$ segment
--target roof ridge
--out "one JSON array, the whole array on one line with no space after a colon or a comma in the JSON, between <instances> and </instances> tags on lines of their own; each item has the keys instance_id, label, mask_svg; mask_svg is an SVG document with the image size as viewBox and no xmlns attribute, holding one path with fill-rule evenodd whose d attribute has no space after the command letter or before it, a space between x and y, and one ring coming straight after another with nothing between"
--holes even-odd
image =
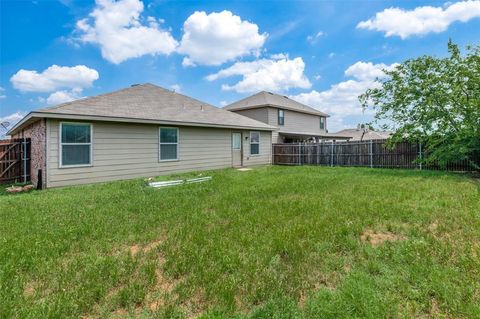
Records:
<instances>
[{"instance_id":1,"label":"roof ridge","mask_svg":"<svg viewBox=\"0 0 480 319\"><path fill-rule=\"evenodd\" d=\"M174 94L181 96L185 98L193 100L199 103L204 106L211 108L219 109L226 112L223 108L219 108L215 106L205 102L197 99L175 91L169 90L160 86L148 82L140 84L132 84L131 86L114 91L100 94L83 98L77 99L72 101L59 104L54 106L42 108L38 110L39 112L47 110L52 110L67 106L80 100L85 101L90 99L102 97L106 97L122 92L142 87L150 86L156 89L159 89L167 93Z\"/></svg>"},{"instance_id":2,"label":"roof ridge","mask_svg":"<svg viewBox=\"0 0 480 319\"><path fill-rule=\"evenodd\" d=\"M323 116L329 116L329 115L315 108L300 102L292 98L287 95L279 94L263 90L254 94L232 103L224 107L227 110L235 111L240 110L244 108L252 108L266 106L270 106L283 108L293 110L291 111L303 112Z\"/></svg>"},{"instance_id":3,"label":"roof ridge","mask_svg":"<svg viewBox=\"0 0 480 319\"><path fill-rule=\"evenodd\" d=\"M147 82L147 83L138 84L136 85L134 84L128 87L116 90L111 92L103 93L91 96L89 96L82 98L76 99L72 101L66 102L56 105L48 107L45 107L38 110L37 111L51 110L60 108L77 102L80 100L84 101L95 98L109 96L113 94L114 94L128 90L142 86L150 85L158 88L162 88L160 87L155 85Z\"/></svg>"},{"instance_id":4,"label":"roof ridge","mask_svg":"<svg viewBox=\"0 0 480 319\"><path fill-rule=\"evenodd\" d=\"M22 125L31 118L63 116L61 118L76 117L95 117L99 119L107 118L114 121L118 119L130 119L134 122L139 120L164 121L175 123L196 123L200 126L247 128L263 130L274 130L275 128L265 123L237 114L200 100L151 83L143 83L113 91L49 107L41 108L31 112L18 123ZM17 130L20 126L16 125L12 130Z\"/></svg>"}]
</instances>

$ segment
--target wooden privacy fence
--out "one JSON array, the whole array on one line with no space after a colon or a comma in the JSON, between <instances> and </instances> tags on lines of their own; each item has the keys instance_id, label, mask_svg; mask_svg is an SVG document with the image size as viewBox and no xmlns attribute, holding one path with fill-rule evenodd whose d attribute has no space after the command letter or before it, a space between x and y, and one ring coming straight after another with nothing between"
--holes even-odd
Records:
<instances>
[{"instance_id":1,"label":"wooden privacy fence","mask_svg":"<svg viewBox=\"0 0 480 319\"><path fill-rule=\"evenodd\" d=\"M0 140L0 183L19 182L25 183L30 181L30 156L31 142L29 138L23 139L14 139Z\"/></svg>"},{"instance_id":2,"label":"wooden privacy fence","mask_svg":"<svg viewBox=\"0 0 480 319\"><path fill-rule=\"evenodd\" d=\"M306 143L286 144L273 144L272 149L273 164L282 165L312 165L335 166L347 166L362 167L381 168L430 169L435 170L444 169L454 171L470 171L474 168L465 160L448 163L445 168L435 163L426 165L420 163L416 163L417 158L422 158L423 152L421 144L408 142L402 142L398 143L392 148L386 148L386 140L370 140L368 141L338 142ZM480 164L480 156L475 161Z\"/></svg>"}]
</instances>

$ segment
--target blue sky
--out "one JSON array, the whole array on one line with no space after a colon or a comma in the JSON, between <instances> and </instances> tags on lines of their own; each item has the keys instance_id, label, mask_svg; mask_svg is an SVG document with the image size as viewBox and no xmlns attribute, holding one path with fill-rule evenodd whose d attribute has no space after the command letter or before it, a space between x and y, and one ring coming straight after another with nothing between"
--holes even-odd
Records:
<instances>
[{"instance_id":1,"label":"blue sky","mask_svg":"<svg viewBox=\"0 0 480 319\"><path fill-rule=\"evenodd\" d=\"M425 55L445 56L449 37L460 46L479 43L480 35L480 1L441 2L431 1L213 1L99 0L95 1L53 0L22 1L1 0L0 119L14 122L31 110L79 98L116 90L137 83L149 82L184 93L219 107L264 89L287 95L330 114L329 132L371 120L371 112L362 113L356 96L367 88L377 85L376 78L383 77L381 71L407 59Z\"/></svg>"}]
</instances>

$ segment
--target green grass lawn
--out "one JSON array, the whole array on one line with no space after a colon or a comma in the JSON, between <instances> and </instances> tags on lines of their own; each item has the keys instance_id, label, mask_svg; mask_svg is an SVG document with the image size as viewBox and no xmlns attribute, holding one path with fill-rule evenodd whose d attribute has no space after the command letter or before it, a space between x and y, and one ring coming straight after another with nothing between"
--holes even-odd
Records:
<instances>
[{"instance_id":1,"label":"green grass lawn","mask_svg":"<svg viewBox=\"0 0 480 319\"><path fill-rule=\"evenodd\" d=\"M214 177L209 182L158 189L148 188L142 179L0 196L0 318L136 317L177 318L314 318L380 317L399 318L421 317L480 318L480 183L471 178L447 173L353 168L303 167L262 167L244 173L232 169L203 173Z\"/></svg>"}]
</instances>

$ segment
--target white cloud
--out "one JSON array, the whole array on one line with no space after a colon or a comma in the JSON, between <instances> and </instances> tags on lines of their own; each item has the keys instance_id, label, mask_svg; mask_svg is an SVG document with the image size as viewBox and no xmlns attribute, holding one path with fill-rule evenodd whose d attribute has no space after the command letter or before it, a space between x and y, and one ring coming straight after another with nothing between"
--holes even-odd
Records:
<instances>
[{"instance_id":1,"label":"white cloud","mask_svg":"<svg viewBox=\"0 0 480 319\"><path fill-rule=\"evenodd\" d=\"M403 39L413 35L422 35L433 32L437 33L445 31L455 21L466 22L475 17L480 17L480 1L462 1L446 6L445 8L428 6L418 7L412 10L405 10L398 8L388 8L381 12L376 13L375 17L365 21L360 22L356 28L360 28L385 32L385 37L398 36Z\"/></svg>"},{"instance_id":2,"label":"white cloud","mask_svg":"<svg viewBox=\"0 0 480 319\"><path fill-rule=\"evenodd\" d=\"M8 127L12 127L14 125L24 117L26 113L24 112L18 112L18 111L16 112L11 114L3 117L0 117L0 123L8 122L9 123ZM0 127L1 130L4 127Z\"/></svg>"},{"instance_id":3,"label":"white cloud","mask_svg":"<svg viewBox=\"0 0 480 319\"><path fill-rule=\"evenodd\" d=\"M383 70L391 70L397 66L397 62L391 65L387 65L382 63L378 64L374 64L371 62L364 62L360 61L348 67L344 75L349 76L361 81L365 81L374 80L377 78L382 78L386 76Z\"/></svg>"},{"instance_id":4,"label":"white cloud","mask_svg":"<svg viewBox=\"0 0 480 319\"><path fill-rule=\"evenodd\" d=\"M0 125L0 139L2 139L6 138L6 132L11 128L20 120L26 115L26 113L17 111L17 112L11 114L3 117L0 117L0 123L3 123L3 125Z\"/></svg>"},{"instance_id":5,"label":"white cloud","mask_svg":"<svg viewBox=\"0 0 480 319\"><path fill-rule=\"evenodd\" d=\"M6 90L2 87L0 87L0 99L2 99L6 98L6 95L2 93Z\"/></svg>"},{"instance_id":6,"label":"white cloud","mask_svg":"<svg viewBox=\"0 0 480 319\"><path fill-rule=\"evenodd\" d=\"M279 59L262 59L249 62L238 62L227 68L223 69L216 73L208 75L206 79L210 81L239 75L243 77L240 81L233 85L222 85L222 90L233 90L237 92L254 92L262 90L279 91L285 91L291 88L311 88L311 83L304 74L305 64L302 58L298 57L292 60L286 57L282 57Z\"/></svg>"},{"instance_id":7,"label":"white cloud","mask_svg":"<svg viewBox=\"0 0 480 319\"><path fill-rule=\"evenodd\" d=\"M377 86L379 83L368 81L364 81L348 80L331 86L328 90L319 92L314 90L308 93L302 93L292 97L300 102L319 109L329 114L343 116L354 115L358 115L362 113L362 110L358 100L358 95L362 94L369 88Z\"/></svg>"},{"instance_id":8,"label":"white cloud","mask_svg":"<svg viewBox=\"0 0 480 319\"><path fill-rule=\"evenodd\" d=\"M325 35L325 33L321 31L317 32L316 34L307 36L307 41L311 43L312 44L314 44L318 39L319 38Z\"/></svg>"},{"instance_id":9,"label":"white cloud","mask_svg":"<svg viewBox=\"0 0 480 319\"><path fill-rule=\"evenodd\" d=\"M276 60L283 59L287 59L289 58L289 54L283 53L280 53L276 54L272 54L271 53L270 58Z\"/></svg>"},{"instance_id":10,"label":"white cloud","mask_svg":"<svg viewBox=\"0 0 480 319\"><path fill-rule=\"evenodd\" d=\"M169 87L174 91L178 93L181 93L181 86L178 84L174 84Z\"/></svg>"},{"instance_id":11,"label":"white cloud","mask_svg":"<svg viewBox=\"0 0 480 319\"><path fill-rule=\"evenodd\" d=\"M385 76L381 69L391 69L398 64L387 65L385 64L373 64L360 61L346 68L345 75L354 78L332 85L329 90L319 91L313 90L307 93L303 93L290 97L305 104L316 108L331 115L329 122L329 131L345 128L345 119L348 117L360 117L363 113L358 97L368 89L377 87L380 85L375 78L381 78ZM367 109L366 114L371 117L371 111Z\"/></svg>"},{"instance_id":12,"label":"white cloud","mask_svg":"<svg viewBox=\"0 0 480 319\"><path fill-rule=\"evenodd\" d=\"M33 70L24 70L22 69L12 76L10 80L14 87L19 90L25 92L51 92L62 88L75 89L82 89L91 86L93 82L99 78L98 72L83 65L79 65L72 67L65 67L56 65L52 65L41 73Z\"/></svg>"},{"instance_id":13,"label":"white cloud","mask_svg":"<svg viewBox=\"0 0 480 319\"><path fill-rule=\"evenodd\" d=\"M169 32L160 28L160 24L164 22L161 18L157 20L152 17L147 17L147 24L142 24L141 14L144 9L143 3L139 0L122 0L118 1L108 0L97 0L95 9L90 13L89 17L81 20L77 22L77 30L80 34L80 40L87 43L99 44L102 55L105 59L113 63L118 64L128 59L150 54L150 55L163 54L167 55L175 51L178 43Z\"/></svg>"},{"instance_id":14,"label":"white cloud","mask_svg":"<svg viewBox=\"0 0 480 319\"><path fill-rule=\"evenodd\" d=\"M80 95L82 90L78 89L74 89L69 91L65 90L57 91L49 95L50 96L46 99L46 103L50 105L55 105L73 101L82 98Z\"/></svg>"},{"instance_id":15,"label":"white cloud","mask_svg":"<svg viewBox=\"0 0 480 319\"><path fill-rule=\"evenodd\" d=\"M243 20L238 16L232 14L232 12L226 10L221 12L214 12L207 15L205 11L197 11L188 17L184 24L184 33L182 37L178 52L186 55L182 64L185 66L192 66L197 64L210 65L218 65L242 56L252 55L258 55L259 50L263 45L267 37L266 33L260 34L258 26L256 24Z\"/></svg>"},{"instance_id":16,"label":"white cloud","mask_svg":"<svg viewBox=\"0 0 480 319\"><path fill-rule=\"evenodd\" d=\"M223 100L221 101L220 102L220 106L224 107L225 106L229 104L227 101Z\"/></svg>"}]
</instances>

